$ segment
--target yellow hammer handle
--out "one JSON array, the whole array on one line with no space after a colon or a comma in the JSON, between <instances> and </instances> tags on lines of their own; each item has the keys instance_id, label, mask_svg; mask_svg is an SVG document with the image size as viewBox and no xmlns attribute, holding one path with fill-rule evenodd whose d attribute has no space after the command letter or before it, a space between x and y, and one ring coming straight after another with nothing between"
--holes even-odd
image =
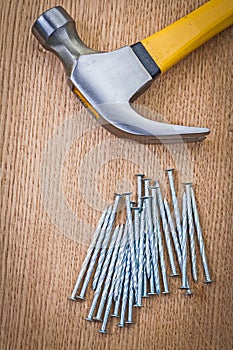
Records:
<instances>
[{"instance_id":1,"label":"yellow hammer handle","mask_svg":"<svg viewBox=\"0 0 233 350\"><path fill-rule=\"evenodd\" d=\"M154 60L160 69L162 73L168 70L184 57L190 53L217 34L232 24L233 24L233 0L211 0L205 4L181 19L162 30L141 41L142 44Z\"/></svg>"}]
</instances>

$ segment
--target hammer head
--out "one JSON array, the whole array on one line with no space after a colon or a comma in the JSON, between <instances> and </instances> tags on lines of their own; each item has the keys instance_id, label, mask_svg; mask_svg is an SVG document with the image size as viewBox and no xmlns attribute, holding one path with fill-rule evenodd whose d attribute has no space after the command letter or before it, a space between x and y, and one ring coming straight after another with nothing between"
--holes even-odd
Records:
<instances>
[{"instance_id":1,"label":"hammer head","mask_svg":"<svg viewBox=\"0 0 233 350\"><path fill-rule=\"evenodd\" d=\"M133 100L148 88L153 80L150 74L143 64L138 58L131 47L127 46L111 52L97 52L87 47L81 40L77 34L73 20L62 7L56 7L47 11L39 17L32 27L32 32L43 46L47 49L55 53L61 60L65 68L69 84L78 97L88 108L102 126L119 137L123 137L145 143L150 143L190 141L200 141L204 139L209 132L209 129L188 127L168 124L154 121L144 118L133 109L130 104Z\"/></svg>"}]
</instances>

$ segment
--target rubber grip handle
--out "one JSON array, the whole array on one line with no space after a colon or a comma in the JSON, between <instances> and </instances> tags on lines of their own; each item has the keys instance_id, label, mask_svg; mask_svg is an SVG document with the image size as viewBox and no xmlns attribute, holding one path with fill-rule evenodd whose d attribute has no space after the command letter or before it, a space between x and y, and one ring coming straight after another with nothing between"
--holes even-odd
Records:
<instances>
[{"instance_id":1,"label":"rubber grip handle","mask_svg":"<svg viewBox=\"0 0 233 350\"><path fill-rule=\"evenodd\" d=\"M233 0L211 0L196 10L160 31L141 41L142 44L159 67L162 73L168 70L184 57L190 53L217 34L226 28L233 24Z\"/></svg>"}]
</instances>

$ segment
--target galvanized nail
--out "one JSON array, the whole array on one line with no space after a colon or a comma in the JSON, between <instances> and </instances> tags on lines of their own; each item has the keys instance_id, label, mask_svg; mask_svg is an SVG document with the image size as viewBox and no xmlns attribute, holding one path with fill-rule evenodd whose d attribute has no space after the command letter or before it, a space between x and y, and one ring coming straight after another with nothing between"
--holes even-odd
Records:
<instances>
[{"instance_id":1,"label":"galvanized nail","mask_svg":"<svg viewBox=\"0 0 233 350\"><path fill-rule=\"evenodd\" d=\"M144 195L145 197L149 197L150 195L150 183L151 179L149 178L145 178L143 179L144 185Z\"/></svg>"},{"instance_id":2,"label":"galvanized nail","mask_svg":"<svg viewBox=\"0 0 233 350\"><path fill-rule=\"evenodd\" d=\"M147 287L147 278L145 265L144 264L143 279L143 292L142 297L144 298L148 298Z\"/></svg>"},{"instance_id":3,"label":"galvanized nail","mask_svg":"<svg viewBox=\"0 0 233 350\"><path fill-rule=\"evenodd\" d=\"M118 296L122 281L122 274L124 263L124 262L126 259L128 240L128 228L127 224L125 224L123 230L123 235L119 250L117 259L115 269L117 272L116 284L114 290L114 299L116 302L116 300Z\"/></svg>"},{"instance_id":4,"label":"galvanized nail","mask_svg":"<svg viewBox=\"0 0 233 350\"><path fill-rule=\"evenodd\" d=\"M188 223L189 229L188 229L190 240L191 260L192 270L192 274L194 282L197 282L197 275L196 256L195 248L194 231L194 226L192 210L191 195L191 183L187 183L185 184L186 192L187 207L188 219Z\"/></svg>"},{"instance_id":5,"label":"galvanized nail","mask_svg":"<svg viewBox=\"0 0 233 350\"><path fill-rule=\"evenodd\" d=\"M173 173L174 175L174 169L167 169L166 171L168 176L170 188L172 200L174 210L176 225L176 227L178 234L179 243L181 246L182 242L182 234L181 221L179 208L177 198L175 187Z\"/></svg>"},{"instance_id":6,"label":"galvanized nail","mask_svg":"<svg viewBox=\"0 0 233 350\"><path fill-rule=\"evenodd\" d=\"M130 255L131 267L133 279L133 286L135 294L135 299L137 296L137 268L135 252L134 241L134 228L132 219L132 215L130 205L130 197L131 193L124 193L125 198L126 202L126 211L128 226L129 237Z\"/></svg>"},{"instance_id":7,"label":"galvanized nail","mask_svg":"<svg viewBox=\"0 0 233 350\"><path fill-rule=\"evenodd\" d=\"M144 176L144 174L137 174L135 175L137 178L137 196L138 200L137 205L141 210L142 207L142 197L141 199L142 195L142 179Z\"/></svg>"},{"instance_id":8,"label":"galvanized nail","mask_svg":"<svg viewBox=\"0 0 233 350\"><path fill-rule=\"evenodd\" d=\"M170 237L167 220L166 218L164 206L161 192L160 187L158 181L156 181L156 186L155 184L157 196L159 207L160 214L162 222L163 229L168 253L171 270L171 276L176 276L178 275L176 270L174 257L173 254Z\"/></svg>"},{"instance_id":9,"label":"galvanized nail","mask_svg":"<svg viewBox=\"0 0 233 350\"><path fill-rule=\"evenodd\" d=\"M147 219L145 225L146 226L145 231L145 255L146 265L145 265L147 277L150 278L151 272L151 261L150 250L150 246L149 237L150 233L148 229Z\"/></svg>"},{"instance_id":10,"label":"galvanized nail","mask_svg":"<svg viewBox=\"0 0 233 350\"><path fill-rule=\"evenodd\" d=\"M98 281L102 268L103 263L104 261L107 248L109 240L111 236L111 233L115 219L119 203L120 200L122 196L121 194L116 193L115 196L115 200L114 202L112 211L110 216L108 225L106 230L107 232L103 241L97 266L93 281L93 284L92 287L94 291L96 287L98 282Z\"/></svg>"},{"instance_id":11,"label":"galvanized nail","mask_svg":"<svg viewBox=\"0 0 233 350\"><path fill-rule=\"evenodd\" d=\"M110 206L107 213L104 223L102 227L100 235L96 246L89 265L83 284L81 290L80 294L76 296L79 299L84 300L85 295L90 279L99 253L100 247L101 249L102 242L105 236L109 234L109 233L106 229L108 225L109 220L112 210L112 206Z\"/></svg>"},{"instance_id":12,"label":"galvanized nail","mask_svg":"<svg viewBox=\"0 0 233 350\"><path fill-rule=\"evenodd\" d=\"M70 295L69 299L75 301L77 300L76 295L79 288L82 280L86 272L88 264L91 258L93 251L94 251L101 232L101 228L105 220L108 210L108 208L105 208L100 218L95 231L90 245L87 252L85 259L83 263L77 279L73 290L71 296Z\"/></svg>"},{"instance_id":13,"label":"galvanized nail","mask_svg":"<svg viewBox=\"0 0 233 350\"><path fill-rule=\"evenodd\" d=\"M106 258L104 262L102 271L101 272L97 285L91 307L87 318L88 320L92 320L93 318L94 312L98 302L98 300L102 290L102 286L104 282L108 268L109 267L109 272L112 264L113 250L114 244L115 245L115 249L114 247L114 251L117 246L117 242L116 245L115 244L116 240L117 240L120 235L119 228L119 226L117 226L114 231L112 238L111 245L107 253ZM109 266L110 260L111 262L110 266ZM106 287L106 283L105 281L105 285Z\"/></svg>"},{"instance_id":14,"label":"galvanized nail","mask_svg":"<svg viewBox=\"0 0 233 350\"><path fill-rule=\"evenodd\" d=\"M182 236L183 234L181 250L182 252L182 284L180 288L183 289L187 289L187 208L186 193L183 194L182 203Z\"/></svg>"},{"instance_id":15,"label":"galvanized nail","mask_svg":"<svg viewBox=\"0 0 233 350\"><path fill-rule=\"evenodd\" d=\"M148 224L149 247L151 259L152 261L153 272L155 281L155 285L156 293L160 295L160 283L159 279L158 260L158 246L157 235L154 235L154 231L152 214L151 197L147 197L145 200L146 210L146 216ZM150 278L150 276L147 277Z\"/></svg>"},{"instance_id":16,"label":"galvanized nail","mask_svg":"<svg viewBox=\"0 0 233 350\"><path fill-rule=\"evenodd\" d=\"M101 320L101 317L104 307L107 297L110 286L111 284L113 274L114 276L116 262L121 241L123 232L123 225L121 225L118 234L117 239L113 252L111 259L110 265L109 266L107 275L105 280L104 287L102 293L101 298L96 317L94 318L97 320Z\"/></svg>"},{"instance_id":17,"label":"galvanized nail","mask_svg":"<svg viewBox=\"0 0 233 350\"><path fill-rule=\"evenodd\" d=\"M120 302L122 294L124 281L126 267L127 261L128 248L127 250L126 248L125 253L122 263L122 267L120 277L118 271L116 268L117 275L116 280L116 284L119 280L119 284L118 288L115 283L114 294L114 300L115 302L113 314L111 316L115 317L119 317L118 311L120 306ZM115 298L115 293L116 289L117 291L116 297Z\"/></svg>"},{"instance_id":18,"label":"galvanized nail","mask_svg":"<svg viewBox=\"0 0 233 350\"><path fill-rule=\"evenodd\" d=\"M158 245L158 249L160 264L162 277L164 289L162 294L166 294L170 293L169 290L167 277L166 266L164 255L164 251L161 232L160 225L158 210L157 198L156 193L156 188L154 185L152 188L151 186L152 200L152 210L154 226L154 230L155 238L157 235Z\"/></svg>"},{"instance_id":19,"label":"galvanized nail","mask_svg":"<svg viewBox=\"0 0 233 350\"><path fill-rule=\"evenodd\" d=\"M152 263L151 261L151 275L149 280L150 286L150 292L149 290L148 295L153 295L157 294L155 290L154 275Z\"/></svg>"},{"instance_id":20,"label":"galvanized nail","mask_svg":"<svg viewBox=\"0 0 233 350\"><path fill-rule=\"evenodd\" d=\"M129 292L128 309L128 316L127 321L124 322L127 324L132 324L133 322L133 309L134 299L133 282L132 278L130 279Z\"/></svg>"},{"instance_id":21,"label":"galvanized nail","mask_svg":"<svg viewBox=\"0 0 233 350\"><path fill-rule=\"evenodd\" d=\"M138 267L138 290L137 294L136 305L134 306L141 307L142 305L142 297L143 281L143 277L144 269L143 271L144 265L144 238L145 218L145 203L143 203L142 212L141 211L140 222L140 233L139 248Z\"/></svg>"},{"instance_id":22,"label":"galvanized nail","mask_svg":"<svg viewBox=\"0 0 233 350\"><path fill-rule=\"evenodd\" d=\"M132 278L131 274L130 273L130 248L127 255L127 262L125 275L123 291L122 302L120 317L120 323L117 325L120 327L124 327L125 319L126 307L128 299L128 295L130 278Z\"/></svg>"},{"instance_id":23,"label":"galvanized nail","mask_svg":"<svg viewBox=\"0 0 233 350\"><path fill-rule=\"evenodd\" d=\"M113 279L110 290L108 297L107 303L106 306L105 311L101 328L98 332L103 334L107 334L106 330L107 324L109 317L111 309L111 308L113 301L113 293L115 285L117 272L116 269L113 276Z\"/></svg>"},{"instance_id":24,"label":"galvanized nail","mask_svg":"<svg viewBox=\"0 0 233 350\"><path fill-rule=\"evenodd\" d=\"M200 253L202 261L205 277L205 283L211 283L212 281L209 270L206 253L205 250L205 246L199 217L196 203L194 191L192 187L191 188L191 198L193 211L196 230L199 246Z\"/></svg>"},{"instance_id":25,"label":"galvanized nail","mask_svg":"<svg viewBox=\"0 0 233 350\"><path fill-rule=\"evenodd\" d=\"M182 271L182 257L181 252L180 245L178 241L176 230L174 226L173 220L171 215L171 211L170 210L169 205L166 199L164 199L164 203L165 211L167 216L168 222L170 229L174 245L174 246L176 253L178 261L179 266L181 271Z\"/></svg>"},{"instance_id":26,"label":"galvanized nail","mask_svg":"<svg viewBox=\"0 0 233 350\"><path fill-rule=\"evenodd\" d=\"M135 245L135 249L136 261L137 267L138 269L139 257L139 248L140 224L140 209L139 207L135 207L133 208L134 212L134 225L135 239L134 243Z\"/></svg>"}]
</instances>

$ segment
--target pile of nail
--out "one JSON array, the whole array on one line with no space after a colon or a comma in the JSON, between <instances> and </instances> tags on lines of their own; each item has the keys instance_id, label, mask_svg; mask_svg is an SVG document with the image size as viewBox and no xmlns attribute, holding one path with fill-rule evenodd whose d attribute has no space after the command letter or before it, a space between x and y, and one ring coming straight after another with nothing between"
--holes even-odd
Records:
<instances>
[{"instance_id":1,"label":"pile of nail","mask_svg":"<svg viewBox=\"0 0 233 350\"><path fill-rule=\"evenodd\" d=\"M133 323L133 307L142 307L142 298L155 294L159 295L170 293L166 262L169 264L169 276L181 275L181 284L180 288L186 290L185 295L192 295L188 278L188 256L190 256L192 276L193 281L197 283L196 241L198 244L206 283L211 282L201 227L193 188L191 183L184 184L185 189L182 198L182 209L179 208L174 181L174 170L170 169L166 171L168 177L172 203L172 211L167 200L163 198L159 182L144 178L143 174L137 174L137 202L135 207L131 199L131 193L115 194L114 204L105 209L99 221L70 299L75 301L84 299L90 281L94 294L87 321L102 321L100 333L106 333L107 322L111 316L119 317L119 327ZM125 204L125 224L116 225L116 218L119 206L123 200Z\"/></svg>"}]
</instances>

